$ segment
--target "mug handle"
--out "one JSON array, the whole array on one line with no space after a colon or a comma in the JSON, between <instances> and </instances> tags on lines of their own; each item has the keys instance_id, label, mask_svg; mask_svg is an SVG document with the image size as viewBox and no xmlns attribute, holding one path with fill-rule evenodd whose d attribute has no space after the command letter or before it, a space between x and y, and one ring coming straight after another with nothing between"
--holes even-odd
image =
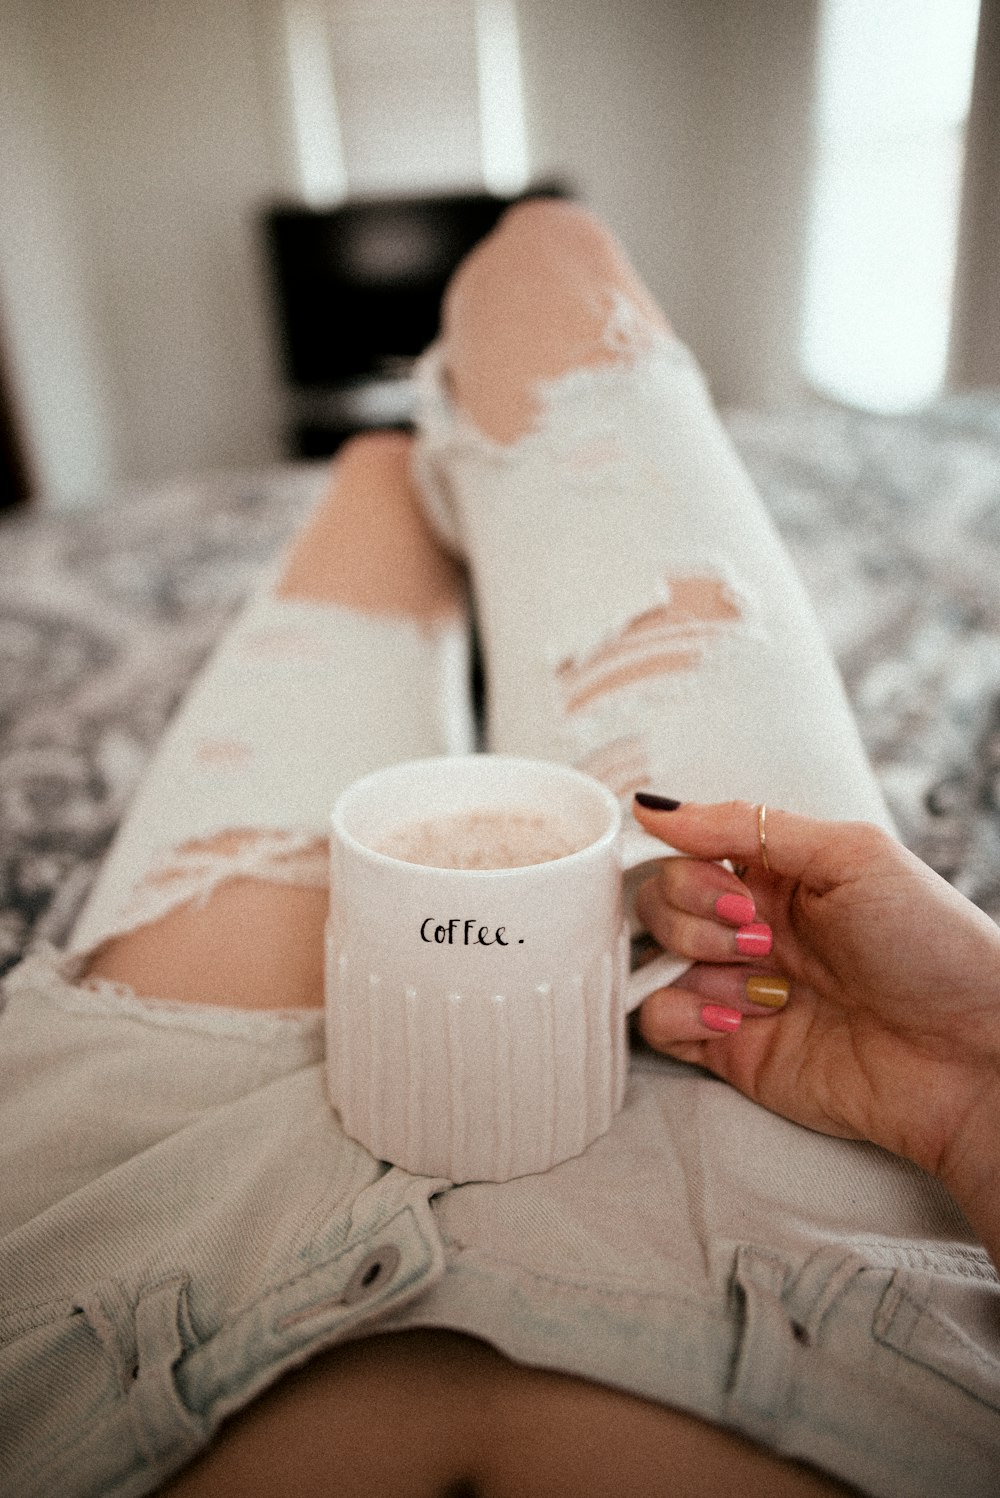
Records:
<instances>
[{"instance_id":1,"label":"mug handle","mask_svg":"<svg viewBox=\"0 0 1000 1498\"><path fill-rule=\"evenodd\" d=\"M629 1013L639 1006L649 994L672 983L693 965L692 960L664 952L629 974L627 981L625 1010ZM625 827L620 837L618 851L619 863L623 874L642 863L680 855L668 845L639 827Z\"/></svg>"}]
</instances>

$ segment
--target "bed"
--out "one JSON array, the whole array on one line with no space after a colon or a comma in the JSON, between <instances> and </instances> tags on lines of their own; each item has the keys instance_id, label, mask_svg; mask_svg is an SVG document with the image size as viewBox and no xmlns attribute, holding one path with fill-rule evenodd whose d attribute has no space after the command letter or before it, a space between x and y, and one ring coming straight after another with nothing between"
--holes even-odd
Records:
<instances>
[{"instance_id":1,"label":"bed","mask_svg":"<svg viewBox=\"0 0 1000 1498\"><path fill-rule=\"evenodd\" d=\"M726 422L804 576L845 679L865 739L906 843L995 919L1000 919L1000 397L1000 393L948 398L913 416L873 415L815 402L767 415L731 412ZM63 942L166 721L192 675L266 563L314 502L324 484L326 464L299 463L251 473L228 472L132 493L66 512L33 505L0 521L0 973L9 968L34 941Z\"/></svg>"}]
</instances>

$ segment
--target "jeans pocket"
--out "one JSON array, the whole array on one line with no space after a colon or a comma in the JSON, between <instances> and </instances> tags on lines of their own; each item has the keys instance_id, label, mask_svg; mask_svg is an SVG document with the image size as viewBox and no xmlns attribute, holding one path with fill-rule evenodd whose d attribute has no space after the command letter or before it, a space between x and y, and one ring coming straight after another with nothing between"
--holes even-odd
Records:
<instances>
[{"instance_id":1,"label":"jeans pocket","mask_svg":"<svg viewBox=\"0 0 1000 1498\"><path fill-rule=\"evenodd\" d=\"M178 1469L206 1442L206 1428L180 1399L176 1386L176 1367L185 1350L187 1278L179 1275L145 1286L138 1294L118 1282L104 1281L88 1287L75 1302L54 1303L37 1322L0 1347L0 1494L28 1498L48 1498L52 1494L148 1491Z\"/></svg>"},{"instance_id":2,"label":"jeans pocket","mask_svg":"<svg viewBox=\"0 0 1000 1498\"><path fill-rule=\"evenodd\" d=\"M880 1302L873 1326L874 1335L880 1343L950 1382L993 1411L1000 1412L1000 1315L995 1304L992 1308L993 1332L988 1329L985 1316L980 1318L983 1340L980 1340L939 1306L935 1306L925 1281L905 1270L896 1270Z\"/></svg>"},{"instance_id":3,"label":"jeans pocket","mask_svg":"<svg viewBox=\"0 0 1000 1498\"><path fill-rule=\"evenodd\" d=\"M115 1369L81 1310L61 1308L55 1315L30 1327L0 1347L0 1494L32 1493L45 1470L71 1447L79 1432L100 1420L117 1396Z\"/></svg>"}]
</instances>

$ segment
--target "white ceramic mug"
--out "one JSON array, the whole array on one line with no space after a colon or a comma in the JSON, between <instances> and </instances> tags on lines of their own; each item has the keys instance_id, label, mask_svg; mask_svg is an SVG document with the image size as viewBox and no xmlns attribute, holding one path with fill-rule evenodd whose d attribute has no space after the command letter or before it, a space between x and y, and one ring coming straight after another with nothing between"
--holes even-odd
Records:
<instances>
[{"instance_id":1,"label":"white ceramic mug","mask_svg":"<svg viewBox=\"0 0 1000 1498\"><path fill-rule=\"evenodd\" d=\"M327 1074L330 1097L346 1132L377 1156L414 1172L459 1181L511 1179L577 1155L606 1130L623 1101L627 1064L626 1015L650 993L679 976L689 964L666 953L630 974L630 934L623 897L624 871L672 852L635 825L625 830L617 799L590 776L554 763L478 753L395 764L357 781L340 796L332 814L331 903L326 955ZM546 862L511 868L464 869L413 864L378 850L403 823L482 810L544 813L572 832L579 850Z\"/></svg>"}]
</instances>

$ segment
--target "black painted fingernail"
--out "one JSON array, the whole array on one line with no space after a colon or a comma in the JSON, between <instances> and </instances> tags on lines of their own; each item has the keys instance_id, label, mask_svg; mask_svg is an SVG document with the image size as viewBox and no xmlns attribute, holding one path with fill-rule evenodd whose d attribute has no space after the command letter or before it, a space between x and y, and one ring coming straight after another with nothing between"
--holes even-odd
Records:
<instances>
[{"instance_id":1,"label":"black painted fingernail","mask_svg":"<svg viewBox=\"0 0 1000 1498\"><path fill-rule=\"evenodd\" d=\"M672 811L678 809L682 804L679 800L645 792L636 792L634 796L635 801L644 808L659 811Z\"/></svg>"}]
</instances>

